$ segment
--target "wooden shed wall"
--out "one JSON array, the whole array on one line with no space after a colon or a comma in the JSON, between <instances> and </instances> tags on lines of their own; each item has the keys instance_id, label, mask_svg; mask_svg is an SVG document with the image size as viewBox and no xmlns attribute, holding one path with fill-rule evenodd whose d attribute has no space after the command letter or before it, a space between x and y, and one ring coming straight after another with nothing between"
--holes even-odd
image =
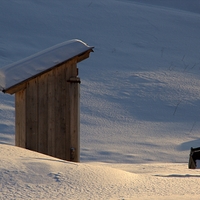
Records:
<instances>
[{"instance_id":1,"label":"wooden shed wall","mask_svg":"<svg viewBox=\"0 0 200 200\"><path fill-rule=\"evenodd\" d=\"M79 112L79 78L77 77L78 73L76 59L74 59L55 68L50 71L38 76L33 79L28 81L25 88L15 93L16 113L16 145L22 147L66 160L79 161L80 147Z\"/></svg>"}]
</instances>

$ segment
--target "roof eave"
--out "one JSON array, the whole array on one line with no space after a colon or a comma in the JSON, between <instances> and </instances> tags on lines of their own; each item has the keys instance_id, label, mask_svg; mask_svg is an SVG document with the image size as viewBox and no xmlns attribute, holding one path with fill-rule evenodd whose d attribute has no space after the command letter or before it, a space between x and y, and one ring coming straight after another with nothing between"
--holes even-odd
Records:
<instances>
[{"instance_id":1,"label":"roof eave","mask_svg":"<svg viewBox=\"0 0 200 200\"><path fill-rule=\"evenodd\" d=\"M74 57L64 61L63 62L56 65L48 69L33 76L14 85L8 88L3 89L2 92L5 93L11 94L11 95L21 90L25 89L27 82L37 77L38 76L48 72L49 71L53 70L54 68L58 67L63 64L70 61L71 60L77 59L76 60L77 63L82 61L86 59L90 56L90 52L93 52L93 48L95 47L91 47L90 49Z\"/></svg>"}]
</instances>

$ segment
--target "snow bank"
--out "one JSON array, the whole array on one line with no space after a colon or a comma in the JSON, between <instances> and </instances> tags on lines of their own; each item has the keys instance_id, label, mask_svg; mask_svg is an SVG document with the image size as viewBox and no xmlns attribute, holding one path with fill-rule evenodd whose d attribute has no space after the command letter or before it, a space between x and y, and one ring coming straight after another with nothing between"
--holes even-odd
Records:
<instances>
[{"instance_id":1,"label":"snow bank","mask_svg":"<svg viewBox=\"0 0 200 200\"><path fill-rule=\"evenodd\" d=\"M189 198L193 199L197 198L200 194L199 188L200 180L199 170L193 171L186 169L187 165L183 164L166 164L120 165L96 163L85 164L83 163L74 163L61 160L17 147L5 145L0 145L1 156L0 169L0 199L85 199L144 199L174 199L172 198L185 199Z\"/></svg>"},{"instance_id":2,"label":"snow bank","mask_svg":"<svg viewBox=\"0 0 200 200\"><path fill-rule=\"evenodd\" d=\"M150 4L145 1L120 1L112 0L108 2L87 0L85 1L67 2L54 1L42 2L29 0L23 3L12 1L2 1L0 8L0 25L1 29L0 36L0 58L1 66L5 66L41 50L72 38L79 38L95 46L95 54L80 64L79 73L82 81L81 88L81 161L125 162L130 163L142 163L151 161L168 162L187 162L190 148L198 146L200 142L199 138L200 124L199 120L200 106L200 95L199 91L200 85L199 69L200 63L199 54L200 42L199 13L183 10L178 6L189 3L185 0L182 4L170 1L173 7L175 3L175 10L168 6L162 0L163 5ZM5 122L0 126L5 128L14 138L14 125L9 126ZM10 102L14 98L0 94L1 99L7 98ZM191 6L198 8L198 1L192 0ZM11 116L14 120L14 111L6 110ZM4 115L3 109L0 115Z\"/></svg>"},{"instance_id":3,"label":"snow bank","mask_svg":"<svg viewBox=\"0 0 200 200\"><path fill-rule=\"evenodd\" d=\"M2 199L22 198L27 199L47 198L66 199L143 199L199 199L199 170L187 170L190 147L199 147L200 141L199 137L200 127L199 115L200 111L200 77L199 73L200 65L199 51L200 47L200 28L199 24L200 16L199 0L179 0L175 1L145 0L125 0L93 1L89 0L65 1L35 1L29 0L25 1L3 0L0 5L0 57L1 67L28 56L48 47L73 38L79 38L95 46L96 51L91 58L80 64L81 93L81 162L89 162L76 164L63 161L32 152L26 151L9 146L1 145L0 195ZM1 101L0 114L1 121L0 128L0 135L1 143L14 143L14 97L0 94ZM105 162L104 164L93 162Z\"/></svg>"}]
</instances>

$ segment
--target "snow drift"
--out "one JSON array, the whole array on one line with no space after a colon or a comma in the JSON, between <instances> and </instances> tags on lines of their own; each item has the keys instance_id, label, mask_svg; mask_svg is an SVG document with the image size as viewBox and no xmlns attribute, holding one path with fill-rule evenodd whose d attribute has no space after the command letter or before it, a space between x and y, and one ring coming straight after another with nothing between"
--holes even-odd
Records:
<instances>
[{"instance_id":1,"label":"snow drift","mask_svg":"<svg viewBox=\"0 0 200 200\"><path fill-rule=\"evenodd\" d=\"M68 162L17 147L6 145L0 145L1 156L0 177L1 199L144 199L181 199L193 199L199 195L200 195L199 189L200 179L199 171L194 171L186 170L184 164L175 164L133 165L111 165L100 163L91 163L89 164Z\"/></svg>"},{"instance_id":2,"label":"snow drift","mask_svg":"<svg viewBox=\"0 0 200 200\"><path fill-rule=\"evenodd\" d=\"M199 73L200 65L199 51L200 47L200 27L198 26L200 18L200 5L198 0L179 0L175 1L145 0L125 0L93 1L89 0L67 1L31 1L10 1L2 0L0 7L0 45L0 63L1 67L15 62L49 47L73 38L79 38L91 45L95 46L95 52L92 57L80 64L81 90L81 164L69 163L3 144L14 144L14 96L0 94L0 120L1 164L0 187L2 199L17 198L35 199L39 198L104 199L163 199L199 199L199 170L187 170L190 148L200 146L199 134L200 130L199 114L200 110L200 77Z\"/></svg>"}]
</instances>

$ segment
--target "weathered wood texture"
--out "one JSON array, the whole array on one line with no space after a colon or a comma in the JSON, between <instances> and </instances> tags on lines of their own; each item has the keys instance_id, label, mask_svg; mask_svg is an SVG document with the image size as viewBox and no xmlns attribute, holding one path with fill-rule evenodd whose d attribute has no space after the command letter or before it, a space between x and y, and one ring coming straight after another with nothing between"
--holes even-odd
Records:
<instances>
[{"instance_id":1,"label":"weathered wood texture","mask_svg":"<svg viewBox=\"0 0 200 200\"><path fill-rule=\"evenodd\" d=\"M24 90L22 90L15 94L15 125L16 129L15 142L16 145L25 148L26 146L26 112L26 103L25 99L26 95L26 91Z\"/></svg>"},{"instance_id":2,"label":"weathered wood texture","mask_svg":"<svg viewBox=\"0 0 200 200\"><path fill-rule=\"evenodd\" d=\"M80 150L78 146L75 144L79 144L80 142L80 137L78 133L80 132L80 122L79 124L80 118L79 120L80 115L79 110L80 110L79 106L80 104L79 99L80 101L79 93L80 95L79 89L80 91L80 87L79 84L80 80L79 78L73 79L70 79L70 86L69 90L70 98L70 113L69 115L71 120L70 121L70 142L71 146L70 151L71 152L70 156L70 160L78 162L79 160L80 155Z\"/></svg>"},{"instance_id":3,"label":"weathered wood texture","mask_svg":"<svg viewBox=\"0 0 200 200\"><path fill-rule=\"evenodd\" d=\"M33 79L28 81L24 89L16 92L16 145L22 147L59 158L78 162L80 155L80 130L79 126L80 122L79 117L79 79L77 76L78 71L76 66L77 64L77 59L73 59L51 70L44 74L38 76Z\"/></svg>"},{"instance_id":4,"label":"weathered wood texture","mask_svg":"<svg viewBox=\"0 0 200 200\"><path fill-rule=\"evenodd\" d=\"M38 82L37 78L32 80L27 83L26 92L26 118L25 116L26 122L26 148L30 149L31 150L37 150L38 152L38 121L41 120L37 117L39 117L38 112Z\"/></svg>"}]
</instances>

